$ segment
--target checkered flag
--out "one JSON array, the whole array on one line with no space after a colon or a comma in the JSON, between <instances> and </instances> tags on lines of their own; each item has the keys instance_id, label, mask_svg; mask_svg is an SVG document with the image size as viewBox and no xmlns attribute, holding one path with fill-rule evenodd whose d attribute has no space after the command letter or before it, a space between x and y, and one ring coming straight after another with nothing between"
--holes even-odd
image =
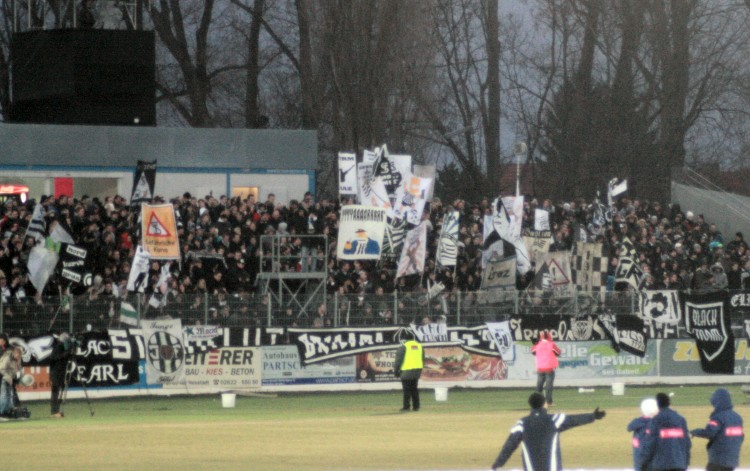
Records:
<instances>
[{"instance_id":1,"label":"checkered flag","mask_svg":"<svg viewBox=\"0 0 750 471\"><path fill-rule=\"evenodd\" d=\"M217 342L217 340L221 340L222 336L209 339L193 339L188 342L185 346L186 352L189 355L205 353L219 348L221 342Z\"/></svg>"},{"instance_id":2,"label":"checkered flag","mask_svg":"<svg viewBox=\"0 0 750 471\"><path fill-rule=\"evenodd\" d=\"M601 243L585 243L579 242L575 245L572 257L573 266L572 271L573 281L576 287L577 291L590 292L597 292L601 293L607 290L607 278L609 258L602 255L603 247Z\"/></svg>"}]
</instances>

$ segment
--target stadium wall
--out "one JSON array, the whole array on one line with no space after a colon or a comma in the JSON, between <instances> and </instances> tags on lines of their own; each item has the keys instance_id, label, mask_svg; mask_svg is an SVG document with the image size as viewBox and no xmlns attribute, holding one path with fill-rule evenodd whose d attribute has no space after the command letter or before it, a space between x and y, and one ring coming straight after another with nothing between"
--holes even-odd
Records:
<instances>
[{"instance_id":1,"label":"stadium wall","mask_svg":"<svg viewBox=\"0 0 750 471\"><path fill-rule=\"evenodd\" d=\"M187 394L207 394L231 391L246 392L297 392L399 390L400 382L391 372L396 351L392 350L357 354L306 366L302 365L295 345L280 345L264 347L225 347L186 360L184 383L171 385L147 381L145 359L139 365L139 382L123 386L88 388L86 392L90 397L103 397ZM710 375L702 372L695 344L691 339L666 339L650 341L646 355L642 358L623 352L615 352L607 341L558 342L563 351L556 377L556 387L610 388L614 382L629 385L663 384L667 385L744 383L750 371L750 350L747 339L735 339L735 375ZM427 357L446 360L425 369L420 385L421 389L446 388L534 388L536 384L535 364L530 342L516 342L514 362L504 362L498 358L468 353L457 347L426 348ZM47 366L24 367L36 380L31 387L18 387L22 401L49 398L49 379ZM84 397L82 388L71 388L69 398Z\"/></svg>"},{"instance_id":2,"label":"stadium wall","mask_svg":"<svg viewBox=\"0 0 750 471\"><path fill-rule=\"evenodd\" d=\"M168 199L189 191L199 196L231 194L234 187L255 187L262 199L270 192L277 194L277 201L284 203L293 198L301 198L305 191L315 192L315 172L317 165L317 132L301 130L268 130L137 127L12 124L0 124L0 171L5 179L29 185L32 198L54 193L54 177L73 177L76 198L86 194L99 197L112 196L116 193L128 198L132 189L133 174L138 160L158 161L155 193Z\"/></svg>"}]
</instances>

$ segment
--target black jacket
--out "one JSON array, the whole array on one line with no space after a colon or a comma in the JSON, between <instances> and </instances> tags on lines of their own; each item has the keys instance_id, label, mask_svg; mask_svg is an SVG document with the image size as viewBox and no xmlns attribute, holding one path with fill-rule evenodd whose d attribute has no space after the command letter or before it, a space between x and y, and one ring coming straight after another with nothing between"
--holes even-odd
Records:
<instances>
[{"instance_id":1,"label":"black jacket","mask_svg":"<svg viewBox=\"0 0 750 471\"><path fill-rule=\"evenodd\" d=\"M64 384L67 363L72 353L72 348L66 348L66 344L56 339L54 342L52 353L50 357L50 380L53 385L60 386Z\"/></svg>"},{"instance_id":2,"label":"black jacket","mask_svg":"<svg viewBox=\"0 0 750 471\"><path fill-rule=\"evenodd\" d=\"M558 471L562 470L561 454L559 438L560 433L573 427L590 423L596 420L593 413L573 415L567 415L563 413L550 415L545 408L533 409L529 415L521 419L512 427L511 432L493 465L492 470L504 465L519 445L523 442L523 462L525 470L544 471Z\"/></svg>"}]
</instances>

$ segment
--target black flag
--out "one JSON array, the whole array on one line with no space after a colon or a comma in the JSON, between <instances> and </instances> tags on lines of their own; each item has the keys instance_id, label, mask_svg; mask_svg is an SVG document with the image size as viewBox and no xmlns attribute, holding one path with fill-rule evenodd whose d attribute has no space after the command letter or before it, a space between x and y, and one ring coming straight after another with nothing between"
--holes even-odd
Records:
<instances>
[{"instance_id":1,"label":"black flag","mask_svg":"<svg viewBox=\"0 0 750 471\"><path fill-rule=\"evenodd\" d=\"M155 178L156 174L157 161L149 162L139 160L134 174L133 187L130 202L132 204L138 204L143 202L148 203L152 202L154 195Z\"/></svg>"},{"instance_id":2,"label":"black flag","mask_svg":"<svg viewBox=\"0 0 750 471\"><path fill-rule=\"evenodd\" d=\"M735 350L734 339L731 327L728 305L729 297L725 290L706 294L685 294L683 311L687 333L695 340L701 362L701 366L704 372L714 374L734 374Z\"/></svg>"}]
</instances>

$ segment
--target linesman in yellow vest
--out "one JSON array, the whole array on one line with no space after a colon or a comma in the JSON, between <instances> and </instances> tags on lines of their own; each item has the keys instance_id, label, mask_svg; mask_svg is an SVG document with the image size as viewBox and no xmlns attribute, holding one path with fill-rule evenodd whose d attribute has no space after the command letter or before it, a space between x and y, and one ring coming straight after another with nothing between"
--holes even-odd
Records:
<instances>
[{"instance_id":1,"label":"linesman in yellow vest","mask_svg":"<svg viewBox=\"0 0 750 471\"><path fill-rule=\"evenodd\" d=\"M395 368L394 372L396 377L400 377L402 383L403 395L403 407L400 412L406 412L410 410L417 411L420 409L420 401L418 388L418 384L424 364L424 351L423 347L415 338L414 334L411 330L407 330L404 335L404 340L399 348L394 362Z\"/></svg>"}]
</instances>

